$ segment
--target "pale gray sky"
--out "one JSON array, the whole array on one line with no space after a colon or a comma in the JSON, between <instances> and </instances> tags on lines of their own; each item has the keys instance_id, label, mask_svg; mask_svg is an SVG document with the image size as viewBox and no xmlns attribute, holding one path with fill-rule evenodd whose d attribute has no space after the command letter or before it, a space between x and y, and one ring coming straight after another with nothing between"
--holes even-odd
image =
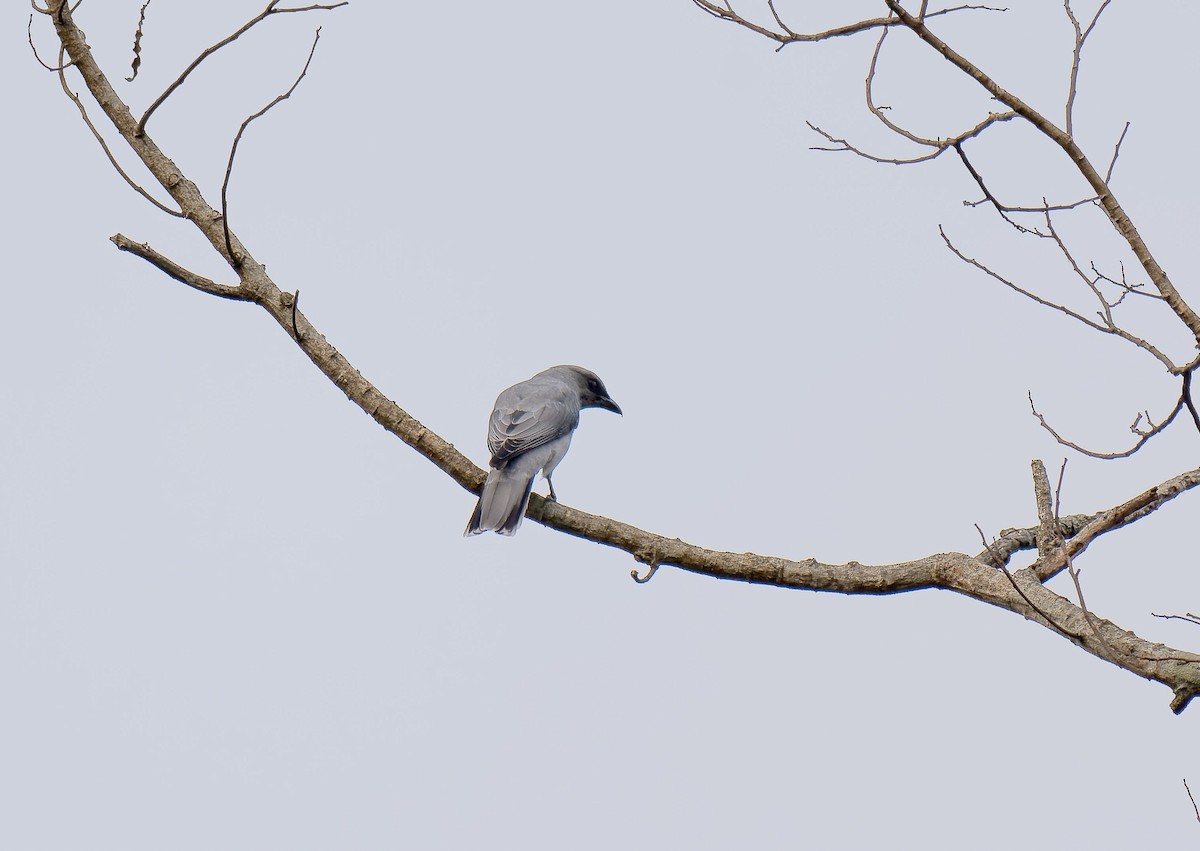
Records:
<instances>
[{"instance_id":1,"label":"pale gray sky","mask_svg":"<svg viewBox=\"0 0 1200 851\"><path fill-rule=\"evenodd\" d=\"M29 56L25 7L13 4L0 57L10 97L5 197L7 415L0 421L0 847L16 849L641 848L1132 848L1197 842L1200 831L1180 779L1200 789L1199 709L1172 717L1168 691L1095 659L1020 617L942 592L864 599L750 587L664 569L644 587L630 581L628 556L526 523L514 539L460 537L475 499L345 401L259 309L192 292L107 242L118 231L224 281L229 277L192 229L153 210L118 180L55 80ZM487 414L498 390L555 363L579 363L601 374L626 416L588 412L554 483L563 502L713 548L866 563L980 548L977 533L1035 522L1028 461L1064 456L1029 415L1026 391L1073 437L1115 449L1138 408L1165 414L1178 391L1148 356L1031 305L955 261L940 244L939 222L970 252L1052 295L1086 306L1057 255L1013 240L986 211L961 206L978 192L957 160L901 169L807 149L820 141L803 122L900 154L861 105L871 38L784 49L704 15L689 3L357 3L335 12L274 18L205 65L150 124L150 133L214 202L236 125L292 82L320 25L318 55L295 97L246 132L230 194L230 224L333 344L404 408L482 464ZM1089 44L1076 114L1079 140L1101 162L1130 120L1113 189L1192 303L1196 120L1185 83L1197 74L1192 6L1115 2ZM1197 610L1193 496L1093 546L1080 563L1091 609L1147 637L1194 649L1200 634L1149 613ZM940 19L938 29L1034 106L1060 116L1072 33L1058 4L1025 2L1005 14ZM878 100L929 136L958 133L990 108L983 94L897 32L881 63ZM141 76L119 90L144 108L196 53L260 11L263 2L158 3L148 10ZM1197 436L1181 428L1123 464L1071 459L1063 494L1065 512L1103 509L1193 464ZM1077 193L1054 153L1013 124L970 146L999 192L1016 202ZM88 0L76 15L113 80L127 75L137 0ZM1083 256L1111 266L1127 256L1096 213L1066 224ZM1148 315L1143 326L1186 360L1184 337ZM33 38L51 60L52 33L39 17ZM879 15L882 3L859 2L839 14Z\"/></svg>"}]
</instances>

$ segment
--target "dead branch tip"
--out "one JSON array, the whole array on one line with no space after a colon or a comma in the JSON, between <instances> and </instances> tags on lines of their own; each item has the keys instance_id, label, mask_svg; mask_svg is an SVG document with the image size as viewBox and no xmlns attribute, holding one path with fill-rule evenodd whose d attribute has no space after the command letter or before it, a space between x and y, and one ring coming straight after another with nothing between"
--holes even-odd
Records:
<instances>
[{"instance_id":1,"label":"dead branch tip","mask_svg":"<svg viewBox=\"0 0 1200 851\"><path fill-rule=\"evenodd\" d=\"M125 78L127 82L132 82L137 76L141 63L141 42L143 34L146 12L151 0L147 0L140 8L138 23L135 32L133 48L133 57L131 65L131 75Z\"/></svg>"}]
</instances>

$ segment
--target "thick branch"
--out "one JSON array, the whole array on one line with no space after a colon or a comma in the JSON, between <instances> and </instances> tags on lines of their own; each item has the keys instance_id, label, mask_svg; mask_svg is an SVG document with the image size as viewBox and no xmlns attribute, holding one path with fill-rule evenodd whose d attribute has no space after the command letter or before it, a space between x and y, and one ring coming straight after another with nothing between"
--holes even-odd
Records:
<instances>
[{"instance_id":1,"label":"thick branch","mask_svg":"<svg viewBox=\"0 0 1200 851\"><path fill-rule=\"evenodd\" d=\"M1141 519L1177 497L1200 484L1200 469L1195 469L1171 478L1114 507L1096 514L1087 524L1068 540L1058 553L1037 562L1033 568L1039 580L1044 582L1063 570L1067 565L1067 561L1082 554L1096 538Z\"/></svg>"}]
</instances>

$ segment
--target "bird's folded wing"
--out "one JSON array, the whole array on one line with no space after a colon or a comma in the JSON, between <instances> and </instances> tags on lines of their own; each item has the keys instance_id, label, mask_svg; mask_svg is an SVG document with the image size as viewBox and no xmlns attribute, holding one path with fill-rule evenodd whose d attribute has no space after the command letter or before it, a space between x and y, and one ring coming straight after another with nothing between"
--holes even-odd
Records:
<instances>
[{"instance_id":1,"label":"bird's folded wing","mask_svg":"<svg viewBox=\"0 0 1200 851\"><path fill-rule=\"evenodd\" d=\"M498 404L489 421L488 446L492 454L491 466L498 467L513 457L554 440L570 432L578 421L578 412L564 400L550 400L539 403L510 406Z\"/></svg>"}]
</instances>

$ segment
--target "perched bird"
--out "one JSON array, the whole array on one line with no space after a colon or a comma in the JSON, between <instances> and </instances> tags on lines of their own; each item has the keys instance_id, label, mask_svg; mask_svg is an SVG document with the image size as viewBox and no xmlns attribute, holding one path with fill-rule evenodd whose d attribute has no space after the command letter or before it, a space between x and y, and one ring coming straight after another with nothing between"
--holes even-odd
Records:
<instances>
[{"instance_id":1,"label":"perched bird","mask_svg":"<svg viewBox=\"0 0 1200 851\"><path fill-rule=\"evenodd\" d=\"M597 375L578 366L561 365L552 367L503 391L497 399L489 422L487 443L491 453L490 470L464 535L468 537L488 530L511 536L519 528L528 504L534 478L540 470L549 485L550 499L557 500L550 476L567 451L582 408L596 407L623 414Z\"/></svg>"}]
</instances>

